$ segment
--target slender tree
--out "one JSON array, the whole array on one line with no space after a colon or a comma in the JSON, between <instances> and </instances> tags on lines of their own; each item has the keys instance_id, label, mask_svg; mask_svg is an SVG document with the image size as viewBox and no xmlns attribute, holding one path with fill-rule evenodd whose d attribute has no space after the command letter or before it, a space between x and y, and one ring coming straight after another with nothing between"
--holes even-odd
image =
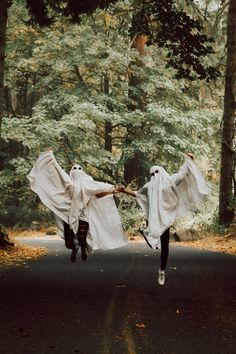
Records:
<instances>
[{"instance_id":1,"label":"slender tree","mask_svg":"<svg viewBox=\"0 0 236 354\"><path fill-rule=\"evenodd\" d=\"M133 66L137 68L144 66L142 61L142 57L145 53L145 45L147 41L147 36L141 33L136 33L133 38L131 43L131 47L136 49L139 54L135 61L130 63L129 84L129 97L132 103L129 104L129 110L134 111L138 109L143 112L145 109L146 104L145 99L145 92L139 87L142 83L142 79L135 71L132 67ZM131 156L124 161L124 180L127 184L134 180L136 180L137 185L140 186L144 183L144 174L145 176L143 162L145 159L144 154L139 150L141 149L136 148ZM126 146L130 146L134 137L134 133L139 134L139 131L134 132L132 124L127 124L127 135L125 141Z\"/></svg>"},{"instance_id":2,"label":"slender tree","mask_svg":"<svg viewBox=\"0 0 236 354\"><path fill-rule=\"evenodd\" d=\"M234 142L235 134L235 121L236 99L236 4L235 0L230 0L229 5L227 27L227 58L225 80L224 109L222 128L221 163L219 209L219 224L226 224L232 220L234 216L233 212L235 193L236 186L235 181L235 140Z\"/></svg>"},{"instance_id":3,"label":"slender tree","mask_svg":"<svg viewBox=\"0 0 236 354\"><path fill-rule=\"evenodd\" d=\"M6 39L7 19L7 10L10 3L8 0L1 0L0 3L0 139L1 137L1 122L3 117L4 109L4 69L5 57Z\"/></svg>"}]
</instances>

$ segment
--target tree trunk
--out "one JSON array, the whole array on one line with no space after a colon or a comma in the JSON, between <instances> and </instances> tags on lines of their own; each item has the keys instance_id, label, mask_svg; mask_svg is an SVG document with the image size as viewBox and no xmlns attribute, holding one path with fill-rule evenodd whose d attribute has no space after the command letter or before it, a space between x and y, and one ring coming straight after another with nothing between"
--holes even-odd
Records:
<instances>
[{"instance_id":1,"label":"tree trunk","mask_svg":"<svg viewBox=\"0 0 236 354\"><path fill-rule=\"evenodd\" d=\"M110 152L112 152L112 125L110 121L105 121L105 149ZM107 74L105 74L104 79L104 85L103 90L104 88L104 93L107 95L109 95L109 75ZM108 104L108 108L111 109L111 106L110 108Z\"/></svg>"},{"instance_id":2,"label":"tree trunk","mask_svg":"<svg viewBox=\"0 0 236 354\"><path fill-rule=\"evenodd\" d=\"M143 152L137 150L134 152L134 156L130 158L125 161L124 166L124 181L127 185L131 182L135 181L137 187L141 187L141 185L143 185L145 181L144 174L143 162L145 158Z\"/></svg>"},{"instance_id":3,"label":"tree trunk","mask_svg":"<svg viewBox=\"0 0 236 354\"><path fill-rule=\"evenodd\" d=\"M129 91L128 95L132 102L129 106L129 111L134 111L138 109L142 111L145 109L146 103L146 93L139 87L142 82L142 78L139 77L132 68L132 64L136 64L134 65L143 67L142 55L146 54L145 53L145 45L148 39L146 35L138 34L132 42L132 47L137 49L140 54L140 56L135 63L131 63L130 67L129 80ZM126 160L124 164L124 180L127 185L134 180L139 188L144 182L144 178L145 172L144 164L145 158L143 153L138 150L134 150L133 155ZM132 126L128 125L127 128L127 135L125 143L127 147L131 144L133 139L135 135L140 134L140 131L136 132Z\"/></svg>"},{"instance_id":4,"label":"tree trunk","mask_svg":"<svg viewBox=\"0 0 236 354\"><path fill-rule=\"evenodd\" d=\"M4 91L4 67L5 59L6 41L7 21L7 16L8 0L1 0L0 3L0 140L1 138L1 132L2 120L4 113L4 96L5 98Z\"/></svg>"},{"instance_id":5,"label":"tree trunk","mask_svg":"<svg viewBox=\"0 0 236 354\"><path fill-rule=\"evenodd\" d=\"M235 0L230 0L228 15L227 32L227 59L226 68L225 85L224 106L224 110L222 130L221 160L220 186L219 207L219 223L223 225L229 223L233 218L233 191L234 171L235 167L234 163L235 159L234 145L235 127L236 94L236 4Z\"/></svg>"},{"instance_id":6,"label":"tree trunk","mask_svg":"<svg viewBox=\"0 0 236 354\"><path fill-rule=\"evenodd\" d=\"M104 147L108 152L112 153L112 124L110 121L106 120L104 126ZM105 73L103 83L103 91L108 97L110 92L110 87L109 74L107 73ZM108 176L112 177L112 170L111 168L107 166L105 170ZM112 111L112 106L111 108L108 101L107 105L108 109Z\"/></svg>"}]
</instances>

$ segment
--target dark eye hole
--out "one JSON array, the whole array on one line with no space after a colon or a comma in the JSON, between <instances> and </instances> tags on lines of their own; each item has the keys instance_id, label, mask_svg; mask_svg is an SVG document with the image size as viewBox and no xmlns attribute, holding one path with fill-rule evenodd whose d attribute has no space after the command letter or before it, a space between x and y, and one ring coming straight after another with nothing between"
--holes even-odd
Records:
<instances>
[{"instance_id":1,"label":"dark eye hole","mask_svg":"<svg viewBox=\"0 0 236 354\"><path fill-rule=\"evenodd\" d=\"M74 170L78 168L76 167L75 165L73 168Z\"/></svg>"},{"instance_id":2,"label":"dark eye hole","mask_svg":"<svg viewBox=\"0 0 236 354\"><path fill-rule=\"evenodd\" d=\"M80 170L82 170L82 168L80 167L77 168Z\"/></svg>"},{"instance_id":3,"label":"dark eye hole","mask_svg":"<svg viewBox=\"0 0 236 354\"><path fill-rule=\"evenodd\" d=\"M159 173L159 171L157 169L155 172L151 173L152 176L156 175L155 174L155 173Z\"/></svg>"}]
</instances>

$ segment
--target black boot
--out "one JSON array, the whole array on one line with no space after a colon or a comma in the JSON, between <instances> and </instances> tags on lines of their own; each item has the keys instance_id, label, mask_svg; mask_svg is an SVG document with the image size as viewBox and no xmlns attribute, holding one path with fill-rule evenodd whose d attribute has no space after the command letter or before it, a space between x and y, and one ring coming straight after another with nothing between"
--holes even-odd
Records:
<instances>
[{"instance_id":1,"label":"black boot","mask_svg":"<svg viewBox=\"0 0 236 354\"><path fill-rule=\"evenodd\" d=\"M85 261L87 260L88 252L89 254L88 249L89 249L86 240L89 225L86 221L80 220L79 219L79 224L78 235L77 235L80 247L81 247L81 257L83 261Z\"/></svg>"},{"instance_id":2,"label":"black boot","mask_svg":"<svg viewBox=\"0 0 236 354\"><path fill-rule=\"evenodd\" d=\"M72 250L71 257L70 259L73 264L76 260L77 253L78 251L78 247L75 246Z\"/></svg>"}]
</instances>

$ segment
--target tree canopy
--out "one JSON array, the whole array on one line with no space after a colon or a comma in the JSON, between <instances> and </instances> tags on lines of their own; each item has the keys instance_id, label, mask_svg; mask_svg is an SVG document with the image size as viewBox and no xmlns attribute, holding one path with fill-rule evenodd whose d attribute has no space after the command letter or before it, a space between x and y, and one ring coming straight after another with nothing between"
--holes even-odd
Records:
<instances>
[{"instance_id":1,"label":"tree canopy","mask_svg":"<svg viewBox=\"0 0 236 354\"><path fill-rule=\"evenodd\" d=\"M223 83L221 76L224 69L224 43L226 34L224 20L218 24L219 29L212 31L218 11L208 12L209 22L205 29L203 18L198 16L191 6L184 6L184 2L166 1L30 1L16 0L9 3L5 72L4 114L2 118L2 139L0 192L2 199L1 218L7 223L15 223L22 219L26 224L33 218L43 218L46 212L31 194L27 183L26 176L40 151L49 147L53 149L60 164L67 170L76 159L96 178L114 183L132 183L137 187L146 181L148 168L157 162L164 165L170 172L175 172L183 161L185 151L193 151L199 158L199 163L206 175L217 175L219 169L220 125ZM212 217L217 206L213 204Z\"/></svg>"}]
</instances>

